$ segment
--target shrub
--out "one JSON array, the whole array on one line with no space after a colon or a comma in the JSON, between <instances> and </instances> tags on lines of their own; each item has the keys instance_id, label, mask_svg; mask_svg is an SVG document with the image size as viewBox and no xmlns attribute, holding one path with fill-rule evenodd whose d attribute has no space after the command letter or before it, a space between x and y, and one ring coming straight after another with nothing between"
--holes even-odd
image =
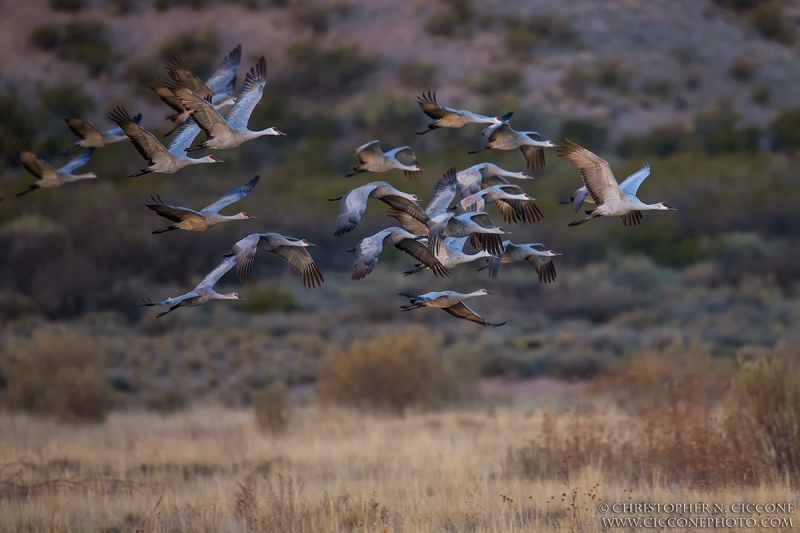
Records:
<instances>
[{"instance_id":1,"label":"shrub","mask_svg":"<svg viewBox=\"0 0 800 533\"><path fill-rule=\"evenodd\" d=\"M45 50L54 50L60 59L81 63L88 69L91 76L110 71L115 55L112 47L109 41L105 25L100 22L88 22L74 21L61 28L51 25L38 27L31 32L29 39L32 45Z\"/></svg>"},{"instance_id":2,"label":"shrub","mask_svg":"<svg viewBox=\"0 0 800 533\"><path fill-rule=\"evenodd\" d=\"M313 40L291 45L286 52L287 56L296 69L289 73L286 83L294 90L307 95L315 95L336 96L350 91L359 88L373 71L377 63L373 58L362 55L358 45L352 45L322 49Z\"/></svg>"},{"instance_id":3,"label":"shrub","mask_svg":"<svg viewBox=\"0 0 800 533\"><path fill-rule=\"evenodd\" d=\"M164 44L161 49L161 56L165 61L178 56L186 66L190 70L203 80L212 72L219 60L219 38L217 32L211 28L203 31L191 31L179 35Z\"/></svg>"},{"instance_id":4,"label":"shrub","mask_svg":"<svg viewBox=\"0 0 800 533\"><path fill-rule=\"evenodd\" d=\"M672 80L664 78L664 79L649 80L649 81L645 83L644 88L645 93L659 99L664 100L668 99L671 94L673 86Z\"/></svg>"},{"instance_id":5,"label":"shrub","mask_svg":"<svg viewBox=\"0 0 800 533\"><path fill-rule=\"evenodd\" d=\"M725 404L726 423L730 431L751 444L750 450L756 450L767 463L772 463L779 471L787 472L788 478L796 481L800 472L800 375L796 363L791 363L772 354L766 354L756 361L743 367L735 381Z\"/></svg>"},{"instance_id":6,"label":"shrub","mask_svg":"<svg viewBox=\"0 0 800 533\"><path fill-rule=\"evenodd\" d=\"M242 312L251 313L258 313L275 311L292 312L301 310L301 307L296 300L291 292L276 286L264 285L252 285L246 290L243 300L236 302L234 308Z\"/></svg>"},{"instance_id":7,"label":"shrub","mask_svg":"<svg viewBox=\"0 0 800 533\"><path fill-rule=\"evenodd\" d=\"M484 96L493 96L504 93L519 94L524 90L524 78L521 69L513 67L507 68L500 68L489 70L485 70L472 79L471 85L475 91Z\"/></svg>"},{"instance_id":8,"label":"shrub","mask_svg":"<svg viewBox=\"0 0 800 533\"><path fill-rule=\"evenodd\" d=\"M421 63L409 61L404 63L399 67L397 75L399 82L408 88L417 89L429 89L436 85L436 81L438 66L433 63Z\"/></svg>"},{"instance_id":9,"label":"shrub","mask_svg":"<svg viewBox=\"0 0 800 533\"><path fill-rule=\"evenodd\" d=\"M590 146L597 150L601 150L607 145L608 125L605 120L597 119L593 120L575 119L568 119L564 121L562 132L562 137L567 137L584 146Z\"/></svg>"},{"instance_id":10,"label":"shrub","mask_svg":"<svg viewBox=\"0 0 800 533\"><path fill-rule=\"evenodd\" d=\"M44 25L33 29L29 36L29 41L32 46L45 50L51 50L56 48L59 44L61 32L57 26L53 25Z\"/></svg>"},{"instance_id":11,"label":"shrub","mask_svg":"<svg viewBox=\"0 0 800 533\"><path fill-rule=\"evenodd\" d=\"M523 21L516 17L509 17L506 21L505 38L507 51L522 60L528 59L533 48L540 43L547 43L564 46L571 46L577 44L577 36L567 18L552 15L548 16L535 16Z\"/></svg>"},{"instance_id":12,"label":"shrub","mask_svg":"<svg viewBox=\"0 0 800 533\"><path fill-rule=\"evenodd\" d=\"M618 59L612 59L604 62L599 66L595 74L597 84L609 90L626 91L628 87L628 80L630 76L630 71L624 67L622 61Z\"/></svg>"},{"instance_id":13,"label":"shrub","mask_svg":"<svg viewBox=\"0 0 800 533\"><path fill-rule=\"evenodd\" d=\"M92 97L84 91L81 86L66 82L45 88L39 95L40 105L42 109L53 115L61 113L67 109L79 115L94 108L94 103Z\"/></svg>"},{"instance_id":14,"label":"shrub","mask_svg":"<svg viewBox=\"0 0 800 533\"><path fill-rule=\"evenodd\" d=\"M438 10L426 21L425 26L426 32L433 36L452 38L468 38L472 36L473 30L473 21L474 15L471 0L439 0L443 7Z\"/></svg>"},{"instance_id":15,"label":"shrub","mask_svg":"<svg viewBox=\"0 0 800 533\"><path fill-rule=\"evenodd\" d=\"M782 111L778 113L771 123L770 127L771 135L775 148L780 150L791 151L797 150L800 146L800 108L795 108Z\"/></svg>"},{"instance_id":16,"label":"shrub","mask_svg":"<svg viewBox=\"0 0 800 533\"><path fill-rule=\"evenodd\" d=\"M79 12L85 8L85 4L84 0L49 0L50 8L57 11L65 11L75 13Z\"/></svg>"},{"instance_id":17,"label":"shrub","mask_svg":"<svg viewBox=\"0 0 800 533\"><path fill-rule=\"evenodd\" d=\"M30 338L13 338L0 350L0 372L5 378L6 388L1 397L7 407L37 414L53 414L66 421L75 420L102 422L112 407L111 390L106 378L104 365L97 345L92 338L85 334L66 331L48 332L38 331Z\"/></svg>"},{"instance_id":18,"label":"shrub","mask_svg":"<svg viewBox=\"0 0 800 533\"><path fill-rule=\"evenodd\" d=\"M751 96L754 103L764 106L767 106L771 100L772 92L770 87L765 85L760 85L753 88Z\"/></svg>"},{"instance_id":19,"label":"shrub","mask_svg":"<svg viewBox=\"0 0 800 533\"><path fill-rule=\"evenodd\" d=\"M639 158L654 155L660 157L666 157L684 149L685 147L693 145L694 141L690 133L678 126L661 126L656 128L647 135L625 135L617 145L616 149L620 156L627 158L632 157Z\"/></svg>"},{"instance_id":20,"label":"shrub","mask_svg":"<svg viewBox=\"0 0 800 533\"><path fill-rule=\"evenodd\" d=\"M329 9L323 6L312 5L305 2L295 2L290 5L290 14L293 21L297 24L310 27L315 34L325 34L329 28Z\"/></svg>"},{"instance_id":21,"label":"shrub","mask_svg":"<svg viewBox=\"0 0 800 533\"><path fill-rule=\"evenodd\" d=\"M752 79L757 70L757 65L741 57L733 60L729 68L728 73L731 78L737 81L746 82Z\"/></svg>"},{"instance_id":22,"label":"shrub","mask_svg":"<svg viewBox=\"0 0 800 533\"><path fill-rule=\"evenodd\" d=\"M795 37L794 32L791 26L785 21L782 4L781 0L775 0L767 2L762 2L750 13L749 18L758 31L766 38L786 44L793 44Z\"/></svg>"},{"instance_id":23,"label":"shrub","mask_svg":"<svg viewBox=\"0 0 800 533\"><path fill-rule=\"evenodd\" d=\"M289 422L289 390L286 384L282 382L278 382L256 391L252 394L252 403L255 413L257 424L262 431L276 435L284 433Z\"/></svg>"},{"instance_id":24,"label":"shrub","mask_svg":"<svg viewBox=\"0 0 800 533\"><path fill-rule=\"evenodd\" d=\"M324 403L332 402L371 411L391 412L399 414L412 407L431 408L440 406L451 398L452 390L448 381L455 378L448 376L441 356L442 338L423 327L413 327L404 331L382 334L371 339L354 342L349 350L332 348L323 357L319 365L318 399Z\"/></svg>"}]
</instances>

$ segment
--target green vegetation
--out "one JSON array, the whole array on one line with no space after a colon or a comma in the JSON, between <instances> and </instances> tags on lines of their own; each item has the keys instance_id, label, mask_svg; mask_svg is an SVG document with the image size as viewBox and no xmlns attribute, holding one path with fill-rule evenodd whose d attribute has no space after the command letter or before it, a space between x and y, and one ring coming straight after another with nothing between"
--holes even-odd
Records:
<instances>
[{"instance_id":1,"label":"green vegetation","mask_svg":"<svg viewBox=\"0 0 800 533\"><path fill-rule=\"evenodd\" d=\"M437 79L438 65L431 63L421 63L408 61L402 64L398 69L397 75L399 82L410 89L423 90L428 90L436 85Z\"/></svg>"},{"instance_id":2,"label":"green vegetation","mask_svg":"<svg viewBox=\"0 0 800 533\"><path fill-rule=\"evenodd\" d=\"M735 59L731 64L728 71L730 77L736 81L745 82L750 81L757 71L758 67L756 64L749 61L745 58L740 57Z\"/></svg>"},{"instance_id":3,"label":"green vegetation","mask_svg":"<svg viewBox=\"0 0 800 533\"><path fill-rule=\"evenodd\" d=\"M363 55L357 45L336 46L322 49L315 40L292 44L285 52L296 68L292 72L290 78L285 81L287 88L306 96L319 96L336 97L361 88L377 65L377 59Z\"/></svg>"},{"instance_id":4,"label":"green vegetation","mask_svg":"<svg viewBox=\"0 0 800 533\"><path fill-rule=\"evenodd\" d=\"M105 363L99 355L95 340L87 335L66 330L46 332L41 330L28 339L12 339L0 348L0 384L0 397L7 408L40 414L55 415L63 420L102 422L112 407L111 390L105 376Z\"/></svg>"},{"instance_id":5,"label":"green vegetation","mask_svg":"<svg viewBox=\"0 0 800 533\"><path fill-rule=\"evenodd\" d=\"M50 25L37 27L31 33L29 39L31 44L36 47L53 52L62 60L73 61L80 63L88 69L91 76L96 76L102 73L109 73L116 55L110 43L105 25L100 22L73 21L62 27Z\"/></svg>"},{"instance_id":6,"label":"green vegetation","mask_svg":"<svg viewBox=\"0 0 800 533\"><path fill-rule=\"evenodd\" d=\"M72 13L77 13L81 11L86 7L84 0L49 0L49 4L52 9L58 11L64 11Z\"/></svg>"},{"instance_id":7,"label":"green vegetation","mask_svg":"<svg viewBox=\"0 0 800 533\"><path fill-rule=\"evenodd\" d=\"M524 91L524 80L523 71L518 67L510 67L485 70L476 74L471 78L471 85L474 90L481 95L488 97L495 96L503 94L518 95Z\"/></svg>"},{"instance_id":8,"label":"green vegetation","mask_svg":"<svg viewBox=\"0 0 800 533\"><path fill-rule=\"evenodd\" d=\"M301 310L300 306L295 299L292 293L277 286L263 285L251 285L243 295L245 299L240 301L236 302L235 307L237 310L248 313L260 313L276 311L293 312Z\"/></svg>"},{"instance_id":9,"label":"green vegetation","mask_svg":"<svg viewBox=\"0 0 800 533\"><path fill-rule=\"evenodd\" d=\"M763 2L758 5L749 16L750 20L760 33L766 38L790 45L795 42L795 35L792 27L785 19L781 0L773 0L768 2Z\"/></svg>"},{"instance_id":10,"label":"green vegetation","mask_svg":"<svg viewBox=\"0 0 800 533\"><path fill-rule=\"evenodd\" d=\"M784 110L778 113L771 123L772 140L775 147L780 150L791 151L796 151L800 146L800 108Z\"/></svg>"},{"instance_id":11,"label":"green vegetation","mask_svg":"<svg viewBox=\"0 0 800 533\"><path fill-rule=\"evenodd\" d=\"M598 151L603 149L607 146L608 126L607 121L599 119L591 120L573 119L569 119L564 121L562 128L562 137L568 138L584 146L591 146Z\"/></svg>"},{"instance_id":12,"label":"green vegetation","mask_svg":"<svg viewBox=\"0 0 800 533\"><path fill-rule=\"evenodd\" d=\"M440 37L462 39L470 38L473 33L473 20L475 15L471 0L439 0L440 8L425 22L425 29L427 33L433 36Z\"/></svg>"},{"instance_id":13,"label":"green vegetation","mask_svg":"<svg viewBox=\"0 0 800 533\"><path fill-rule=\"evenodd\" d=\"M506 49L510 55L522 61L527 60L532 52L537 46L546 45L565 47L575 47L579 42L578 37L567 18L552 15L546 16L534 16L527 19L521 19L517 17L508 17L505 22L505 35Z\"/></svg>"}]
</instances>

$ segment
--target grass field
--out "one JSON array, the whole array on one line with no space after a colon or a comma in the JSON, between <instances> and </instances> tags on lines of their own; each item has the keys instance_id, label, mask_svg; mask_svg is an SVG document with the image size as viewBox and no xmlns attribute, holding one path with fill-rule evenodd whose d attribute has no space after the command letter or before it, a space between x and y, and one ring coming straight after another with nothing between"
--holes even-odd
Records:
<instances>
[{"instance_id":1,"label":"grass field","mask_svg":"<svg viewBox=\"0 0 800 533\"><path fill-rule=\"evenodd\" d=\"M653 421L627 415L598 399L586 397L581 386L563 385L555 392L542 381L536 398L550 393L561 406L526 400L432 414L413 414L403 417L377 417L310 404L295 407L286 434L276 436L260 432L251 411L201 407L166 417L148 413L114 412L103 425L65 425L21 415L0 414L0 531L118 532L328 531L455 532L470 531L602 531L604 516L597 511L599 502L795 502L799 494L779 471L759 473L762 482L728 483L716 473L710 485L673 461L713 465L714 443L693 433L694 415L680 414L685 424L652 427ZM714 434L713 418L704 434ZM581 410L565 407L582 403Z\"/></svg>"}]
</instances>

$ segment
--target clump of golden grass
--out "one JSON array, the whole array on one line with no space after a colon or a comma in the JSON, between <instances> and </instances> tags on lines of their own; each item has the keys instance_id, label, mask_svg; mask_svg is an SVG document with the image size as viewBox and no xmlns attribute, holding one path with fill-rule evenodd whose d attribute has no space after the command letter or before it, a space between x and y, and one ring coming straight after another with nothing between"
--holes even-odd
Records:
<instances>
[{"instance_id":1,"label":"clump of golden grass","mask_svg":"<svg viewBox=\"0 0 800 533\"><path fill-rule=\"evenodd\" d=\"M112 406L112 396L105 374L105 364L100 355L96 342L89 335L67 330L38 330L29 338L14 337L0 349L0 373L7 385L2 395L4 404L10 408L40 414L53 414L64 420L77 420L97 422L104 420Z\"/></svg>"},{"instance_id":2,"label":"clump of golden grass","mask_svg":"<svg viewBox=\"0 0 800 533\"><path fill-rule=\"evenodd\" d=\"M365 410L400 413L411 407L427 408L438 407L461 395L457 389L457 381L451 371L456 369L446 364L442 352L442 337L419 325L402 331L380 334L370 339L355 341L349 350L331 348L319 363L318 398L324 403L335 403Z\"/></svg>"},{"instance_id":3,"label":"clump of golden grass","mask_svg":"<svg viewBox=\"0 0 800 533\"><path fill-rule=\"evenodd\" d=\"M256 422L261 430L276 435L284 433L289 422L289 390L285 383L281 382L277 382L254 392L252 396L252 403L256 417Z\"/></svg>"}]
</instances>

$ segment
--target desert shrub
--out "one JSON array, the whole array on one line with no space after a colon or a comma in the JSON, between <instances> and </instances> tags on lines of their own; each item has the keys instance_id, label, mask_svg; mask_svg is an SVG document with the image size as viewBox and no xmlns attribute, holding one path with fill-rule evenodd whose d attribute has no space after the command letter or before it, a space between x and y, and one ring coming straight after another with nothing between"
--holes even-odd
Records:
<instances>
[{"instance_id":1,"label":"desert shrub","mask_svg":"<svg viewBox=\"0 0 800 533\"><path fill-rule=\"evenodd\" d=\"M173 7L182 6L186 6L195 9L204 9L210 6L212 0L154 0L154 7L160 11L165 11Z\"/></svg>"},{"instance_id":2,"label":"desert shrub","mask_svg":"<svg viewBox=\"0 0 800 533\"><path fill-rule=\"evenodd\" d=\"M6 385L0 396L8 408L39 414L55 415L66 421L74 420L102 422L112 407L111 389L105 376L105 369L99 347L92 338L85 334L63 330L59 331L39 331L29 338L12 338L0 349L0 373L4 376Z\"/></svg>"},{"instance_id":3,"label":"desert shrub","mask_svg":"<svg viewBox=\"0 0 800 533\"><path fill-rule=\"evenodd\" d=\"M83 90L81 86L67 82L63 82L46 88L39 94L40 107L49 114L56 115L63 113L66 109L80 115L94 108L94 102L91 96Z\"/></svg>"},{"instance_id":4,"label":"desert shrub","mask_svg":"<svg viewBox=\"0 0 800 533\"><path fill-rule=\"evenodd\" d=\"M122 15L131 13L135 11L137 7L137 0L108 0L108 4L111 12L118 15Z\"/></svg>"},{"instance_id":5,"label":"desert shrub","mask_svg":"<svg viewBox=\"0 0 800 533\"><path fill-rule=\"evenodd\" d=\"M772 463L777 470L788 473L788 479L797 480L800 473L800 374L796 363L768 353L752 363L743 366L733 385L725 405L726 422L728 430L751 445L748 449L757 451L766 463Z\"/></svg>"},{"instance_id":6,"label":"desert shrub","mask_svg":"<svg viewBox=\"0 0 800 533\"><path fill-rule=\"evenodd\" d=\"M316 95L337 96L359 88L373 71L377 63L375 59L362 54L357 44L322 49L315 41L311 40L289 46L286 53L294 68L285 81L294 90L306 95Z\"/></svg>"},{"instance_id":7,"label":"desert shrub","mask_svg":"<svg viewBox=\"0 0 800 533\"><path fill-rule=\"evenodd\" d=\"M767 2L762 2L750 13L749 18L758 31L766 38L786 44L792 44L795 39L794 31L784 17L782 2L779 0L774 0Z\"/></svg>"},{"instance_id":8,"label":"desert shrub","mask_svg":"<svg viewBox=\"0 0 800 533\"><path fill-rule=\"evenodd\" d=\"M84 0L49 0L49 4L52 9L58 11L65 11L74 13L78 13L86 7Z\"/></svg>"},{"instance_id":9,"label":"desert shrub","mask_svg":"<svg viewBox=\"0 0 800 533\"><path fill-rule=\"evenodd\" d=\"M774 147L780 150L791 151L797 150L800 146L800 108L794 108L781 111L775 116L770 125L770 132Z\"/></svg>"},{"instance_id":10,"label":"desert shrub","mask_svg":"<svg viewBox=\"0 0 800 533\"><path fill-rule=\"evenodd\" d=\"M770 87L765 85L760 85L753 88L751 96L753 102L762 106L767 106L770 101L772 96L772 92Z\"/></svg>"},{"instance_id":11,"label":"desert shrub","mask_svg":"<svg viewBox=\"0 0 800 533\"><path fill-rule=\"evenodd\" d=\"M601 150L606 146L609 128L607 122L601 119L589 120L588 119L565 119L562 128L562 136L573 140L584 146L590 146L594 150Z\"/></svg>"},{"instance_id":12,"label":"desert shrub","mask_svg":"<svg viewBox=\"0 0 800 533\"><path fill-rule=\"evenodd\" d=\"M485 70L475 76L471 81L472 88L481 95L486 96L495 96L503 93L520 94L524 89L524 78L522 70L516 67L508 67Z\"/></svg>"},{"instance_id":13,"label":"desert shrub","mask_svg":"<svg viewBox=\"0 0 800 533\"><path fill-rule=\"evenodd\" d=\"M670 97L673 87L673 82L669 79L664 78L658 79L649 80L645 83L644 88L645 93L658 99L665 100Z\"/></svg>"},{"instance_id":14,"label":"desert shrub","mask_svg":"<svg viewBox=\"0 0 800 533\"><path fill-rule=\"evenodd\" d=\"M354 107L352 115L354 116L356 126L374 136L382 139L382 143L402 143L405 137L404 132L418 128L419 120L419 111L408 105L407 100L396 98L390 95L380 94L359 101ZM384 148L388 150L389 144Z\"/></svg>"},{"instance_id":15,"label":"desert shrub","mask_svg":"<svg viewBox=\"0 0 800 533\"><path fill-rule=\"evenodd\" d=\"M740 57L734 59L729 68L728 73L731 78L737 81L744 82L751 80L757 71L757 65L749 61L745 58Z\"/></svg>"},{"instance_id":16,"label":"desert shrub","mask_svg":"<svg viewBox=\"0 0 800 533\"><path fill-rule=\"evenodd\" d=\"M565 92L576 97L583 97L591 86L594 84L594 76L589 72L577 67L570 67L560 81L560 85Z\"/></svg>"},{"instance_id":17,"label":"desert shrub","mask_svg":"<svg viewBox=\"0 0 800 533\"><path fill-rule=\"evenodd\" d=\"M243 293L244 299L237 302L234 307L239 311L249 313L259 313L275 311L292 312L301 310L301 307L295 298L291 291L285 290L277 286L267 285L252 285Z\"/></svg>"},{"instance_id":18,"label":"desert shrub","mask_svg":"<svg viewBox=\"0 0 800 533\"><path fill-rule=\"evenodd\" d=\"M622 60L616 59L612 59L606 61L599 65L595 73L596 83L600 86L607 89L623 92L627 90L628 86L628 81L631 74L629 70L623 66Z\"/></svg>"},{"instance_id":19,"label":"desert shrub","mask_svg":"<svg viewBox=\"0 0 800 533\"><path fill-rule=\"evenodd\" d=\"M30 35L29 40L32 45L45 50L53 50L60 59L82 63L89 71L90 75L95 76L101 73L109 72L115 57L115 53L108 37L105 25L100 22L73 21L62 28L50 25L35 28Z\"/></svg>"},{"instance_id":20,"label":"desert shrub","mask_svg":"<svg viewBox=\"0 0 800 533\"><path fill-rule=\"evenodd\" d=\"M294 23L304 26L308 26L316 34L324 34L328 31L330 23L329 18L329 8L324 6L316 5L300 1L302 2L294 2L290 4L289 9L290 15Z\"/></svg>"},{"instance_id":21,"label":"desert shrub","mask_svg":"<svg viewBox=\"0 0 800 533\"><path fill-rule=\"evenodd\" d=\"M255 391L252 395L252 403L258 426L262 431L271 433L275 435L284 433L289 422L289 390L286 384L282 382L278 382L264 388Z\"/></svg>"},{"instance_id":22,"label":"desert shrub","mask_svg":"<svg viewBox=\"0 0 800 533\"><path fill-rule=\"evenodd\" d=\"M677 339L664 350L651 350L641 353L630 353L595 378L592 385L593 392L611 395L620 406L635 410L655 410L668 405L676 408L680 405L705 405L722 400L729 387L730 380L734 374L733 361L714 356L699 340L694 339L686 347L681 339Z\"/></svg>"},{"instance_id":23,"label":"desert shrub","mask_svg":"<svg viewBox=\"0 0 800 533\"><path fill-rule=\"evenodd\" d=\"M644 135L625 135L617 145L616 149L620 156L640 158L653 155L660 157L665 157L678 152L693 144L694 140L691 134L678 126L661 126L654 129L649 133Z\"/></svg>"},{"instance_id":24,"label":"desert shrub","mask_svg":"<svg viewBox=\"0 0 800 533\"><path fill-rule=\"evenodd\" d=\"M211 28L203 31L192 31L181 34L171 39L162 46L160 54L163 60L179 57L186 66L201 79L205 79L213 70L220 60L219 37L217 32Z\"/></svg>"},{"instance_id":25,"label":"desert shrub","mask_svg":"<svg viewBox=\"0 0 800 533\"><path fill-rule=\"evenodd\" d=\"M753 9L766 2L772 1L770 0L716 0L716 3L726 8L733 10L741 11Z\"/></svg>"},{"instance_id":26,"label":"desert shrub","mask_svg":"<svg viewBox=\"0 0 800 533\"><path fill-rule=\"evenodd\" d=\"M474 13L471 0L440 0L441 8L436 11L425 23L425 29L427 33L433 36L452 38L467 38L472 37Z\"/></svg>"},{"instance_id":27,"label":"desert shrub","mask_svg":"<svg viewBox=\"0 0 800 533\"><path fill-rule=\"evenodd\" d=\"M429 89L435 85L438 71L438 66L433 63L421 63L409 61L402 64L398 69L397 76L400 83L409 88L418 89Z\"/></svg>"},{"instance_id":28,"label":"desert shrub","mask_svg":"<svg viewBox=\"0 0 800 533\"><path fill-rule=\"evenodd\" d=\"M440 406L447 400L451 390L448 385L441 355L442 339L424 327L414 327L403 331L383 334L368 340L357 341L347 350L332 348L323 357L319 365L318 399L325 404L331 402L371 411L401 413L410 407L431 408Z\"/></svg>"},{"instance_id":29,"label":"desert shrub","mask_svg":"<svg viewBox=\"0 0 800 533\"><path fill-rule=\"evenodd\" d=\"M185 409L189 407L189 399L185 393L174 387L154 386L144 394L145 405L148 409L164 415L174 413Z\"/></svg>"},{"instance_id":30,"label":"desert shrub","mask_svg":"<svg viewBox=\"0 0 800 533\"><path fill-rule=\"evenodd\" d=\"M505 36L506 48L509 54L523 60L528 59L533 48L538 45L543 43L562 46L574 46L577 42L577 36L567 18L552 15L531 17L526 20L515 17L509 17L506 21Z\"/></svg>"}]
</instances>

